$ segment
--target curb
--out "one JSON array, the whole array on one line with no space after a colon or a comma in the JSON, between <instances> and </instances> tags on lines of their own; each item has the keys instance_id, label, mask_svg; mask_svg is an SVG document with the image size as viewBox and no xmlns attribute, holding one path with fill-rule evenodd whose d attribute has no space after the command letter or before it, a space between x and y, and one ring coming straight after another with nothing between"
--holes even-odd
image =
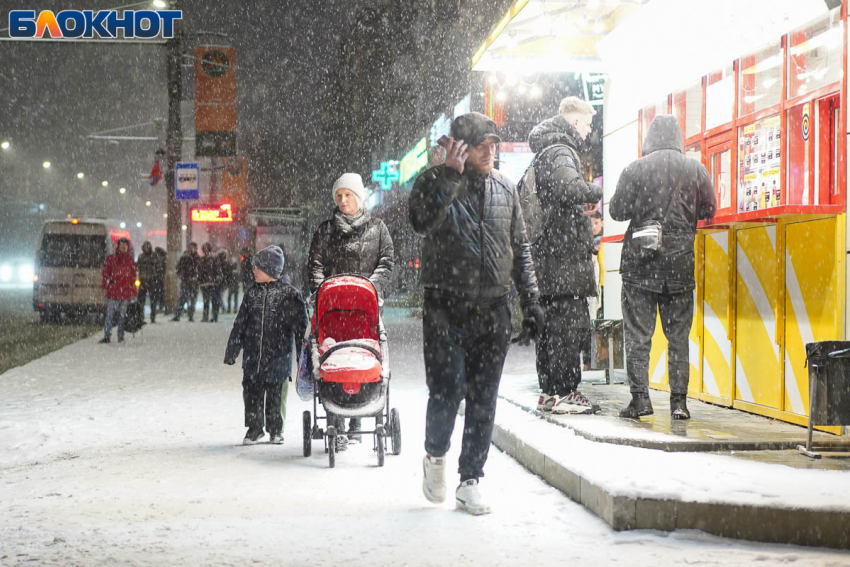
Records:
<instances>
[{"instance_id":1,"label":"curb","mask_svg":"<svg viewBox=\"0 0 850 567\"><path fill-rule=\"evenodd\" d=\"M800 439L789 441L766 440L746 441L692 440L671 442L656 440L598 435L562 422L554 418L550 414L544 413L530 406L500 395L499 400L503 401L560 427L572 430L575 434L593 442L605 443L671 452L710 452L733 451L763 451L794 450L806 441L805 435L801 435ZM850 442L842 440L833 440L817 439L815 444L819 447L850 450Z\"/></svg>"},{"instance_id":2,"label":"curb","mask_svg":"<svg viewBox=\"0 0 850 567\"><path fill-rule=\"evenodd\" d=\"M839 549L850 549L850 513L809 509L793 509L719 503L690 502L614 495L521 439L509 430L495 423L492 441L497 447L514 458L527 469L540 477L574 501L581 504L617 531L644 529L671 531L682 529L694 529L724 537L762 542L824 547Z\"/></svg>"}]
</instances>

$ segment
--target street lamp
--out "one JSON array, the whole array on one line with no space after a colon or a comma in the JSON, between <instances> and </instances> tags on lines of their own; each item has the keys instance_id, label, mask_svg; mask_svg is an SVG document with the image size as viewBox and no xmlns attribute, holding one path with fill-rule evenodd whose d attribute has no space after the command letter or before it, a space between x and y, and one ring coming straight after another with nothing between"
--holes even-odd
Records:
<instances>
[{"instance_id":1,"label":"street lamp","mask_svg":"<svg viewBox=\"0 0 850 567\"><path fill-rule=\"evenodd\" d=\"M121 194L125 194L126 192L126 188L122 187L119 189L119 193Z\"/></svg>"},{"instance_id":2,"label":"street lamp","mask_svg":"<svg viewBox=\"0 0 850 567\"><path fill-rule=\"evenodd\" d=\"M124 222L120 222L119 226L123 229L126 228L126 223Z\"/></svg>"},{"instance_id":3,"label":"street lamp","mask_svg":"<svg viewBox=\"0 0 850 567\"><path fill-rule=\"evenodd\" d=\"M142 227L142 223L141 222L137 222L136 225L137 228L141 228Z\"/></svg>"},{"instance_id":4,"label":"street lamp","mask_svg":"<svg viewBox=\"0 0 850 567\"><path fill-rule=\"evenodd\" d=\"M76 177L79 179L83 179L84 178L84 174L83 172L79 172Z\"/></svg>"},{"instance_id":5,"label":"street lamp","mask_svg":"<svg viewBox=\"0 0 850 567\"><path fill-rule=\"evenodd\" d=\"M0 143L0 148L2 148L4 150L8 150L10 146L10 143L7 141L2 141L4 142Z\"/></svg>"},{"instance_id":6,"label":"street lamp","mask_svg":"<svg viewBox=\"0 0 850 567\"><path fill-rule=\"evenodd\" d=\"M44 169L49 169L51 166L51 162L49 161L44 161L42 165Z\"/></svg>"},{"instance_id":7,"label":"street lamp","mask_svg":"<svg viewBox=\"0 0 850 567\"><path fill-rule=\"evenodd\" d=\"M167 219L168 218L168 214L166 213L164 213L163 216L163 218Z\"/></svg>"},{"instance_id":8,"label":"street lamp","mask_svg":"<svg viewBox=\"0 0 850 567\"><path fill-rule=\"evenodd\" d=\"M104 187L107 187L108 186L108 182L109 181L105 180L100 184Z\"/></svg>"},{"instance_id":9,"label":"street lamp","mask_svg":"<svg viewBox=\"0 0 850 567\"><path fill-rule=\"evenodd\" d=\"M152 203L149 200L145 202L145 205L148 207L150 207Z\"/></svg>"},{"instance_id":10,"label":"street lamp","mask_svg":"<svg viewBox=\"0 0 850 567\"><path fill-rule=\"evenodd\" d=\"M162 9L168 7L167 3L163 0L153 0L152 4L153 3L154 7Z\"/></svg>"}]
</instances>

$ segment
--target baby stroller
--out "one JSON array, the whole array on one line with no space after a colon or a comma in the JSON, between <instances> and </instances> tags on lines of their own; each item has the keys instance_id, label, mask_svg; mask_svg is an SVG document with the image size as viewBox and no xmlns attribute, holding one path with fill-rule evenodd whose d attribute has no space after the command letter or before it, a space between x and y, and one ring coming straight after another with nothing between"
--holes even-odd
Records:
<instances>
[{"instance_id":1,"label":"baby stroller","mask_svg":"<svg viewBox=\"0 0 850 567\"><path fill-rule=\"evenodd\" d=\"M387 448L386 437L391 437L392 454L398 455L401 451L401 435L398 409L390 409L389 395L390 369L386 333L379 315L379 303L377 291L369 279L358 275L342 275L326 279L317 290L309 340L313 364L313 417L309 411L303 411L303 429L304 457L311 456L312 439L323 439L331 468L335 466L336 435L346 433L328 421L327 413L342 417L375 418L375 429L352 432L356 434L372 434L374 447L378 457L378 466L383 466ZM317 410L320 402L326 415L320 418ZM325 420L325 429L319 427L319 420Z\"/></svg>"}]
</instances>

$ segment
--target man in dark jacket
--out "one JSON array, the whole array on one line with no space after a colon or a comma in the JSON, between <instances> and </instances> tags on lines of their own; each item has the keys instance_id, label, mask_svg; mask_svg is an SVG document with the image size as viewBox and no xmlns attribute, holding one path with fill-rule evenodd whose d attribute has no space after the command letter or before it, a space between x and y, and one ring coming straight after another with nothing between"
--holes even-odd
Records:
<instances>
[{"instance_id":1,"label":"man in dark jacket","mask_svg":"<svg viewBox=\"0 0 850 567\"><path fill-rule=\"evenodd\" d=\"M264 422L272 444L282 444L287 389L285 382L290 375L293 340L299 341L304 337L308 323L305 304L299 291L290 284L289 276L283 275L284 255L279 246L268 246L252 258L256 284L248 289L241 305L228 341L224 362L233 365L241 349L243 374L243 397L245 413L245 425L249 428L242 444L251 445L262 439Z\"/></svg>"},{"instance_id":2,"label":"man in dark jacket","mask_svg":"<svg viewBox=\"0 0 850 567\"><path fill-rule=\"evenodd\" d=\"M451 126L452 137L441 140L448 153L444 164L424 171L416 180L409 199L409 218L416 233L423 237L421 281L424 287L423 334L427 383L430 395L427 407L423 491L427 499L435 503L445 499L445 456L448 451L460 400L466 399L463 444L459 462L461 483L456 492L456 507L473 514L489 514L490 508L483 503L477 486L488 454L493 428L498 387L511 332L511 316L507 298L513 276L525 317L524 324L534 336L543 324L543 313L538 302L537 281L520 205L513 183L493 168L497 136L495 123L480 113L471 113L456 117Z\"/></svg>"},{"instance_id":3,"label":"man in dark jacket","mask_svg":"<svg viewBox=\"0 0 850 567\"><path fill-rule=\"evenodd\" d=\"M593 238L590 218L602 197L602 188L583 179L578 149L591 131L592 118L596 111L589 103L576 97L567 97L561 102L558 115L539 124L533 129L528 139L532 151L538 154L534 163L537 193L542 213L542 233L531 246L541 295L540 301L545 313L545 324L536 343L537 367L539 383L542 393L538 401L538 410L561 414L568 413L580 414L598 411L598 407L577 389L581 380L581 352L588 349L591 332L591 323L587 298L598 295L592 254Z\"/></svg>"},{"instance_id":4,"label":"man in dark jacket","mask_svg":"<svg viewBox=\"0 0 850 567\"><path fill-rule=\"evenodd\" d=\"M151 297L151 323L155 323L156 307L153 289L154 281L156 273L156 260L151 243L149 241L145 241L142 246L142 252L136 260L140 285L138 291L137 300L140 306L144 309L147 297L150 293Z\"/></svg>"},{"instance_id":5,"label":"man in dark jacket","mask_svg":"<svg viewBox=\"0 0 850 567\"><path fill-rule=\"evenodd\" d=\"M197 252L197 243L191 242L188 248L178 261L177 268L177 274L181 281L179 299L178 305L172 321L179 321L182 314L184 304L188 304L187 309L189 322L194 321L195 306L197 299L199 287L199 271L200 257Z\"/></svg>"},{"instance_id":6,"label":"man in dark jacket","mask_svg":"<svg viewBox=\"0 0 850 567\"><path fill-rule=\"evenodd\" d=\"M222 274L220 268L219 258L217 254L213 252L211 243L207 242L201 247L204 254L200 259L199 270L199 280L200 288L203 298L203 311L202 322L217 322L220 305L220 295L219 291L221 283L221 278ZM210 303L212 303L212 319L210 319Z\"/></svg>"},{"instance_id":7,"label":"man in dark jacket","mask_svg":"<svg viewBox=\"0 0 850 567\"><path fill-rule=\"evenodd\" d=\"M104 344L111 343L111 334L113 319L118 312L118 324L117 335L119 343L124 341L124 321L129 303L136 295L136 265L130 252L130 241L126 238L120 238L117 242L117 249L115 253L107 257L102 273L102 282L101 286L105 293L107 300L107 311L104 323L104 337L99 343Z\"/></svg>"},{"instance_id":8,"label":"man in dark jacket","mask_svg":"<svg viewBox=\"0 0 850 567\"><path fill-rule=\"evenodd\" d=\"M620 417L635 418L654 413L648 394L649 355L658 311L668 343L667 357L672 419L687 419L691 416L686 405L689 377L689 336L693 319L694 297L694 239L698 220L711 218L716 210L715 191L707 170L700 162L686 158L683 154L683 143L678 122L673 115L655 116L650 126L642 148L643 157L629 164L621 174L609 207L612 218L620 221L631 220L623 242L620 271L623 282L622 303L627 360L627 372L633 400L620 413ZM632 240L634 229L649 220L663 221L669 206L669 213L663 227L661 249L648 256Z\"/></svg>"},{"instance_id":9,"label":"man in dark jacket","mask_svg":"<svg viewBox=\"0 0 850 567\"><path fill-rule=\"evenodd\" d=\"M167 268L167 254L165 249L157 246L154 250L154 277L151 287L151 322L154 322L154 314L160 310L164 310L165 304L165 276Z\"/></svg>"}]
</instances>

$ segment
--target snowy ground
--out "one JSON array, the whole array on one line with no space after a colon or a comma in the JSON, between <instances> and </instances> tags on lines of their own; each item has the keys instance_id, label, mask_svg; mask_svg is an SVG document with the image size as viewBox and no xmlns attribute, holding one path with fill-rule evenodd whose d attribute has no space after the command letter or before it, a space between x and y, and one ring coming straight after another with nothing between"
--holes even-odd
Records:
<instances>
[{"instance_id":1,"label":"snowy ground","mask_svg":"<svg viewBox=\"0 0 850 567\"><path fill-rule=\"evenodd\" d=\"M221 363L231 315L221 324L159 323L121 345L98 345L94 336L0 376L0 565L82 565L341 565L534 565L750 565L850 566L850 554L789 546L754 544L688 532L669 534L650 532L619 533L493 448L481 490L494 507L493 515L477 518L453 511L453 503L431 506L420 493L425 393L418 322L391 310L387 316L393 352L393 405L400 409L405 449L400 456L388 455L384 468L377 468L370 444L359 445L338 456L336 469L330 469L317 441L311 459L301 457L301 410L310 408L291 392L284 446L240 446L243 433L240 370ZM457 438L449 460L456 463L459 442Z\"/></svg>"}]
</instances>

